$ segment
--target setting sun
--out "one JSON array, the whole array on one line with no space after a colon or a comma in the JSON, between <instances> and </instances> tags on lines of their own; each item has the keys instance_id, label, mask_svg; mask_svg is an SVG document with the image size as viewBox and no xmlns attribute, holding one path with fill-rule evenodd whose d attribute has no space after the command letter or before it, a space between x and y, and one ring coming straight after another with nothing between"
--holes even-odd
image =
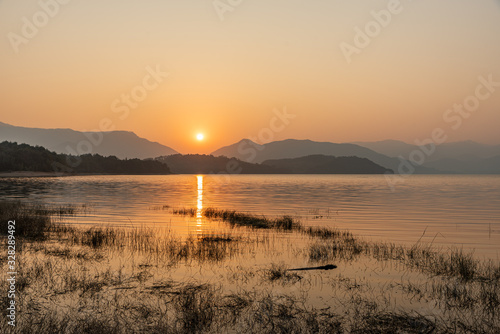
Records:
<instances>
[{"instance_id":1,"label":"setting sun","mask_svg":"<svg viewBox=\"0 0 500 334\"><path fill-rule=\"evenodd\" d=\"M196 135L196 138L199 142L200 141L204 140L204 134L200 133Z\"/></svg>"}]
</instances>

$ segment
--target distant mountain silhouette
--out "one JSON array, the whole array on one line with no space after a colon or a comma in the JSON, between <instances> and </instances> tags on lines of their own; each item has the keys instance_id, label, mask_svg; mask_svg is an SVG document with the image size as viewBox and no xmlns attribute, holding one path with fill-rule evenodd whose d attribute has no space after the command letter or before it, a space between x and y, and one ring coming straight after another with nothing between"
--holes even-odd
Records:
<instances>
[{"instance_id":1,"label":"distant mountain silhouette","mask_svg":"<svg viewBox=\"0 0 500 334\"><path fill-rule=\"evenodd\" d=\"M427 163L424 165L440 170L447 171L460 174L500 174L500 155L490 158L480 159L476 159L462 160L447 158L441 159Z\"/></svg>"},{"instance_id":2,"label":"distant mountain silhouette","mask_svg":"<svg viewBox=\"0 0 500 334\"><path fill-rule=\"evenodd\" d=\"M167 165L157 161L134 159L121 160L113 156L105 157L95 154L93 155L89 154L76 157L69 157L63 154L58 154L39 146L33 146L26 144L19 144L5 141L0 143L0 172L28 171L33 172L59 172L89 174L171 174L170 170ZM68 157L74 162L78 159L78 163L70 167L67 165Z\"/></svg>"},{"instance_id":3,"label":"distant mountain silhouette","mask_svg":"<svg viewBox=\"0 0 500 334\"><path fill-rule=\"evenodd\" d=\"M339 157L320 155L312 155L303 157L288 159L266 160L262 164L281 169L290 174L380 174L393 173L393 171L385 168L365 158L351 157Z\"/></svg>"},{"instance_id":4,"label":"distant mountain silhouette","mask_svg":"<svg viewBox=\"0 0 500 334\"><path fill-rule=\"evenodd\" d=\"M69 129L47 129L20 127L10 125L0 122L0 141L8 141L42 146L57 153L69 154L73 154L77 155L87 153L89 145L93 153L105 156L115 156L122 159L127 158L137 158L141 159L173 154L177 154L178 152L169 147L139 137L132 132L122 131L116 131L96 133L88 132L80 132ZM82 149L78 152L77 145L84 142L88 142L80 145ZM102 141L100 143L100 134L103 134ZM69 145L70 150L66 149Z\"/></svg>"},{"instance_id":5,"label":"distant mountain silhouette","mask_svg":"<svg viewBox=\"0 0 500 334\"><path fill-rule=\"evenodd\" d=\"M220 157L215 157L211 155L200 155L192 154L186 155L176 154L155 159L166 164L167 164L172 172L178 174L217 174L221 173L228 174L278 174L284 172L281 169L270 166L258 164L253 164L241 161L234 158Z\"/></svg>"},{"instance_id":6,"label":"distant mountain silhouette","mask_svg":"<svg viewBox=\"0 0 500 334\"><path fill-rule=\"evenodd\" d=\"M269 166L258 165L267 160L288 159L317 155L366 158L378 165L397 173L436 174L444 173L491 174L500 174L498 161L500 154L500 145L487 145L469 141L442 144L436 147L435 152L426 156L422 165L409 162L411 153L421 150L418 146L394 140L389 140L374 142L336 143L289 139L260 145L248 139L244 139L239 142L219 149L211 153L215 158L223 156L240 160L240 166L244 169L243 173L264 173ZM132 132L124 131L96 132L81 132L68 129L44 129L13 126L0 122L0 142L8 141L41 146L60 154L81 155L88 153L106 156L115 156L121 159L130 158L137 158L141 159L180 154L171 148L139 137ZM174 162L180 166L183 173L201 173L220 172L226 169L223 165L229 161L198 157L199 162L191 155L191 161L202 164L189 167L186 158L177 158ZM268 173L275 173L273 169Z\"/></svg>"},{"instance_id":7,"label":"distant mountain silhouette","mask_svg":"<svg viewBox=\"0 0 500 334\"><path fill-rule=\"evenodd\" d=\"M356 142L350 143L357 145L368 148L378 153L383 154L389 157L397 157L401 155L407 159L410 152L414 150L417 147L414 145L408 144L404 142L395 140L383 140L385 141L367 142Z\"/></svg>"},{"instance_id":8,"label":"distant mountain silhouette","mask_svg":"<svg viewBox=\"0 0 500 334\"><path fill-rule=\"evenodd\" d=\"M473 158L484 159L500 155L500 145L491 145L483 144L472 141L462 141L458 142L444 143L436 146L435 152L430 155L427 160L432 161L443 159L449 159L468 160ZM407 158L412 151L419 149L418 145L408 144L401 141L391 140L384 140L386 141L368 142L355 142L354 144L365 147L390 157L396 157L401 155Z\"/></svg>"},{"instance_id":9,"label":"distant mountain silhouette","mask_svg":"<svg viewBox=\"0 0 500 334\"><path fill-rule=\"evenodd\" d=\"M234 157L241 160L254 163L260 163L267 160L297 158L312 155L324 155L340 157L355 156L361 158L366 158L379 165L385 168L390 169L397 173L402 163L399 158L392 158L374 151L365 147L353 144L339 144L327 142L316 142L309 140L297 140L291 139L273 142L262 145L257 144L247 139L245 139L237 143L219 149L213 152L212 155L219 156ZM413 166L415 173L439 173L435 169L418 166ZM410 164L406 160L404 164Z\"/></svg>"},{"instance_id":10,"label":"distant mountain silhouette","mask_svg":"<svg viewBox=\"0 0 500 334\"><path fill-rule=\"evenodd\" d=\"M498 163L498 156L500 156L500 145L488 145L470 141L446 143L440 145L436 145L433 153L425 156L425 161L422 166L436 169L445 172L472 174L483 174L487 173L492 174L500 174L500 167ZM411 153L415 151L421 150L418 146L405 143L400 141L388 140L376 142L358 142L357 144L371 149L379 153L394 157L401 156L408 160Z\"/></svg>"}]
</instances>

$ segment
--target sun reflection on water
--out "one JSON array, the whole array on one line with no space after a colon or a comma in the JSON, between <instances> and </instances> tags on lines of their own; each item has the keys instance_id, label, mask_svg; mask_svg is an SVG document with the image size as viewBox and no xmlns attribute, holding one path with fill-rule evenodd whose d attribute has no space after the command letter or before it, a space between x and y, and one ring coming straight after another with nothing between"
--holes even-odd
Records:
<instances>
[{"instance_id":1,"label":"sun reflection on water","mask_svg":"<svg viewBox=\"0 0 500 334\"><path fill-rule=\"evenodd\" d=\"M196 213L197 225L197 232L201 232L202 222L203 199L203 175L198 175L197 178L197 209Z\"/></svg>"}]
</instances>

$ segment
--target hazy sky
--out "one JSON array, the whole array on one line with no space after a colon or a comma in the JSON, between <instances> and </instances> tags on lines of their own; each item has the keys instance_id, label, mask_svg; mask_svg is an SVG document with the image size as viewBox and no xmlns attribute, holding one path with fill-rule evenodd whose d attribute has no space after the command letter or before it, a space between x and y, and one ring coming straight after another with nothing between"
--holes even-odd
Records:
<instances>
[{"instance_id":1,"label":"hazy sky","mask_svg":"<svg viewBox=\"0 0 500 334\"><path fill-rule=\"evenodd\" d=\"M117 129L132 131L143 137L172 147L184 153L193 152L205 153L247 137L278 140L292 138L339 142L397 139L409 142L430 137L434 128L443 128L451 141L470 139L486 143L500 143L500 87L479 88L482 100L474 107L474 95L482 77L500 82L500 0L412 0L391 1L325 0L74 0L56 1L0 0L0 121L19 126L89 130L99 129L100 120L105 119ZM446 110L465 101L471 103L473 111L468 118ZM276 109L296 116L285 126L274 120ZM356 26L362 30L368 29L370 36L357 36ZM206 134L204 142L196 142L195 135L200 132ZM379 24L372 11L379 13Z\"/></svg>"}]
</instances>

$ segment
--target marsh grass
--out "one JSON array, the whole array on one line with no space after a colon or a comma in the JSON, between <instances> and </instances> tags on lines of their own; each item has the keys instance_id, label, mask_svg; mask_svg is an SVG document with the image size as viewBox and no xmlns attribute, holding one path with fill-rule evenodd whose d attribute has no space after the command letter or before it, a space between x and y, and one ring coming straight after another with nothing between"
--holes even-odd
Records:
<instances>
[{"instance_id":1,"label":"marsh grass","mask_svg":"<svg viewBox=\"0 0 500 334\"><path fill-rule=\"evenodd\" d=\"M366 319L367 320L354 327L352 333L401 333L430 334L436 332L436 326L434 322L421 315L413 315L408 313L398 314L389 312L387 313L382 313L373 315Z\"/></svg>"},{"instance_id":2,"label":"marsh grass","mask_svg":"<svg viewBox=\"0 0 500 334\"><path fill-rule=\"evenodd\" d=\"M354 237L351 232L334 228L318 227L306 227L301 229L302 232L310 236L315 238L326 239L341 239L345 240L352 239L354 240Z\"/></svg>"},{"instance_id":3,"label":"marsh grass","mask_svg":"<svg viewBox=\"0 0 500 334\"><path fill-rule=\"evenodd\" d=\"M255 229L273 229L279 231L292 231L308 235L314 239L320 239L309 247L309 258L311 262L324 262L334 259L351 260L362 255L368 255L378 260L397 260L408 266L430 274L457 277L464 280L500 280L500 263L482 262L475 258L473 252L467 252L462 249L454 248L447 250L439 249L418 242L410 247L383 242L369 242L356 237L350 232L334 228L318 227L305 227L298 221L290 216L271 218L262 217L230 210L224 210L213 208L207 208L202 211L203 216L210 219L221 219L232 227L239 226L249 227ZM196 209L184 209L173 210L173 214L188 215L196 215Z\"/></svg>"},{"instance_id":4,"label":"marsh grass","mask_svg":"<svg viewBox=\"0 0 500 334\"><path fill-rule=\"evenodd\" d=\"M242 239L234 236L228 233L206 233L195 236L191 235L184 239L172 235L168 230L156 228L152 228L144 227L117 228L109 227L94 227L86 230L74 229L69 230L67 237L71 245L75 245L86 246L95 249L121 251L125 251L134 254L140 254L149 256L153 260L173 265L181 261L214 262L219 262L236 255L239 254L239 244Z\"/></svg>"},{"instance_id":5,"label":"marsh grass","mask_svg":"<svg viewBox=\"0 0 500 334\"><path fill-rule=\"evenodd\" d=\"M223 210L212 208L207 208L202 211L203 216L210 219L220 219L230 224L230 226L243 226L258 229L272 229L288 231L295 230L300 228L300 224L290 216L286 216L270 219L263 216L261 217L229 210ZM174 214L183 214L182 211L177 211L173 210ZM192 209L187 212L191 212L195 209Z\"/></svg>"},{"instance_id":6,"label":"marsh grass","mask_svg":"<svg viewBox=\"0 0 500 334\"><path fill-rule=\"evenodd\" d=\"M18 324L18 332L41 333L51 334L56 333L160 333L224 333L228 332L243 333L340 333L351 331L351 325L345 323L342 315L329 311L305 307L302 300L282 294L261 293L249 292L236 294L225 294L220 287L207 284L196 285L192 284L181 284L170 288L170 293L159 295L152 295L146 292L137 294L131 290L124 290L113 296L102 294L102 290L97 292L92 296L83 294L87 302L76 308L68 308L65 312L61 313L43 307L24 314ZM365 319L366 313L361 313L353 329L360 328L363 324L368 328L368 321L373 321L373 316ZM3 318L0 322L0 328L6 329ZM383 318L385 313L379 313L378 317ZM400 323L404 323L402 316Z\"/></svg>"},{"instance_id":7,"label":"marsh grass","mask_svg":"<svg viewBox=\"0 0 500 334\"><path fill-rule=\"evenodd\" d=\"M183 239L174 236L169 229L161 228L153 228L142 226L119 228L108 226L101 226L89 228L78 228L51 221L53 216L75 214L77 206L61 207L48 207L40 204L30 205L19 202L0 202L2 221L6 225L8 220L16 220L16 237L20 238L18 244L20 252L23 239L34 241L43 241L52 239L67 243L68 247L55 249L45 249L45 254L65 258L90 258L89 251L85 251L86 247L96 251L103 251L107 250L128 252L134 254L145 254L157 261L167 263L171 265L181 262L219 262L239 254L242 238L225 232L217 233L205 233ZM81 246L79 253L72 252L70 247ZM7 225L1 231L7 231Z\"/></svg>"},{"instance_id":8,"label":"marsh grass","mask_svg":"<svg viewBox=\"0 0 500 334\"><path fill-rule=\"evenodd\" d=\"M284 264L272 264L269 269L264 270L264 278L272 282L281 282L286 284L291 283L295 283L301 280L303 277L294 272L290 272Z\"/></svg>"},{"instance_id":9,"label":"marsh grass","mask_svg":"<svg viewBox=\"0 0 500 334\"><path fill-rule=\"evenodd\" d=\"M493 333L500 332L499 302L500 294L498 282L483 282L473 281L451 280L444 279L440 277L435 277L424 283L420 282L418 283L406 282L401 285L402 290L414 301L434 301L436 314L440 317L442 332L457 333Z\"/></svg>"},{"instance_id":10,"label":"marsh grass","mask_svg":"<svg viewBox=\"0 0 500 334\"><path fill-rule=\"evenodd\" d=\"M169 210L171 208L170 205L161 205L159 206L154 206L150 207L150 210L161 211L165 210Z\"/></svg>"},{"instance_id":11,"label":"marsh grass","mask_svg":"<svg viewBox=\"0 0 500 334\"><path fill-rule=\"evenodd\" d=\"M177 324L177 328L184 332L193 332L198 333L211 328L217 316L217 310L218 308L215 289L209 285L186 285L179 290L177 295L173 300L174 309L179 315L176 320Z\"/></svg>"},{"instance_id":12,"label":"marsh grass","mask_svg":"<svg viewBox=\"0 0 500 334\"><path fill-rule=\"evenodd\" d=\"M348 237L313 243L309 249L309 257L312 262L325 261L335 259L350 260L362 255L368 255L378 260L383 261L391 260L398 261L404 264L408 267L417 269L425 273L459 278L465 281L476 280L482 281L486 280L491 281L499 281L500 264L492 261L485 262L475 258L473 252L464 250L460 248L453 248L445 250L424 245L415 245L411 247L407 247L390 243L378 242L369 242Z\"/></svg>"},{"instance_id":13,"label":"marsh grass","mask_svg":"<svg viewBox=\"0 0 500 334\"><path fill-rule=\"evenodd\" d=\"M296 220L287 216L270 219L225 210L205 209L205 217L224 220L232 227L247 227L290 236L301 236L309 241L304 251L304 257L313 263L336 259L348 264L364 256L378 262L398 261L409 269L418 269L427 281L409 282L397 285L404 295L423 301L436 301L435 313L420 314L389 306L393 292L399 293L389 285L376 295L370 296L370 282L360 283L356 278L338 277L334 288L343 296L340 307L318 309L307 303L300 291L300 284L311 285L313 274L318 279L321 274L304 272L303 277L289 271L286 264L274 264L261 269L241 263L231 274L236 282L258 282L259 288L242 288L229 292L221 285L196 280L176 281L168 277L173 266L210 266L216 270L223 270L227 260L240 255L255 252L255 247L262 247L270 240L259 236L245 237L236 230L191 235L186 238L177 238L170 230L145 227L109 227L78 228L50 221L52 216L71 214L75 212L9 203L4 205L9 211L2 218L14 214L35 224L42 220L36 232L27 231L19 237L28 240L19 259L19 275L16 285L19 294L18 333L228 333L451 333L458 332L487 333L500 332L500 266L495 262L480 262L470 253L460 249L440 250L419 243L410 248L388 243L370 242L354 237L351 233L335 229L304 227ZM0 317L0 332L10 333L5 317ZM4 295L0 299L0 307L6 310L8 299ZM7 291L7 281L1 280L0 290ZM279 289L286 293L275 293L271 288L277 284ZM193 210L183 209L182 214L191 214ZM293 295L291 287L300 292Z\"/></svg>"},{"instance_id":14,"label":"marsh grass","mask_svg":"<svg viewBox=\"0 0 500 334\"><path fill-rule=\"evenodd\" d=\"M45 232L51 221L49 214L50 214L49 210L40 205L34 204L27 204L19 202L0 202L0 235L6 235L8 230L8 221L15 221L15 235L19 237L40 240L45 238Z\"/></svg>"},{"instance_id":15,"label":"marsh grass","mask_svg":"<svg viewBox=\"0 0 500 334\"><path fill-rule=\"evenodd\" d=\"M412 295L419 300L430 299L438 301L444 310L479 310L483 317L489 316L496 317L500 309L500 282L465 281L457 280L446 280L437 277L423 284L418 284L407 282L401 284L402 289L407 293Z\"/></svg>"},{"instance_id":16,"label":"marsh grass","mask_svg":"<svg viewBox=\"0 0 500 334\"><path fill-rule=\"evenodd\" d=\"M6 235L8 230L7 223L12 220L16 222L15 235L21 238L33 240L44 240L47 236L46 232L53 227L52 220L55 216L61 218L73 215L77 212L88 212L90 205L76 205L50 206L38 203L26 203L18 201L0 201L0 235Z\"/></svg>"},{"instance_id":17,"label":"marsh grass","mask_svg":"<svg viewBox=\"0 0 500 334\"><path fill-rule=\"evenodd\" d=\"M173 209L172 212L174 214L180 215L189 216L193 217L196 216L197 209L193 208L180 208L176 209Z\"/></svg>"}]
</instances>

